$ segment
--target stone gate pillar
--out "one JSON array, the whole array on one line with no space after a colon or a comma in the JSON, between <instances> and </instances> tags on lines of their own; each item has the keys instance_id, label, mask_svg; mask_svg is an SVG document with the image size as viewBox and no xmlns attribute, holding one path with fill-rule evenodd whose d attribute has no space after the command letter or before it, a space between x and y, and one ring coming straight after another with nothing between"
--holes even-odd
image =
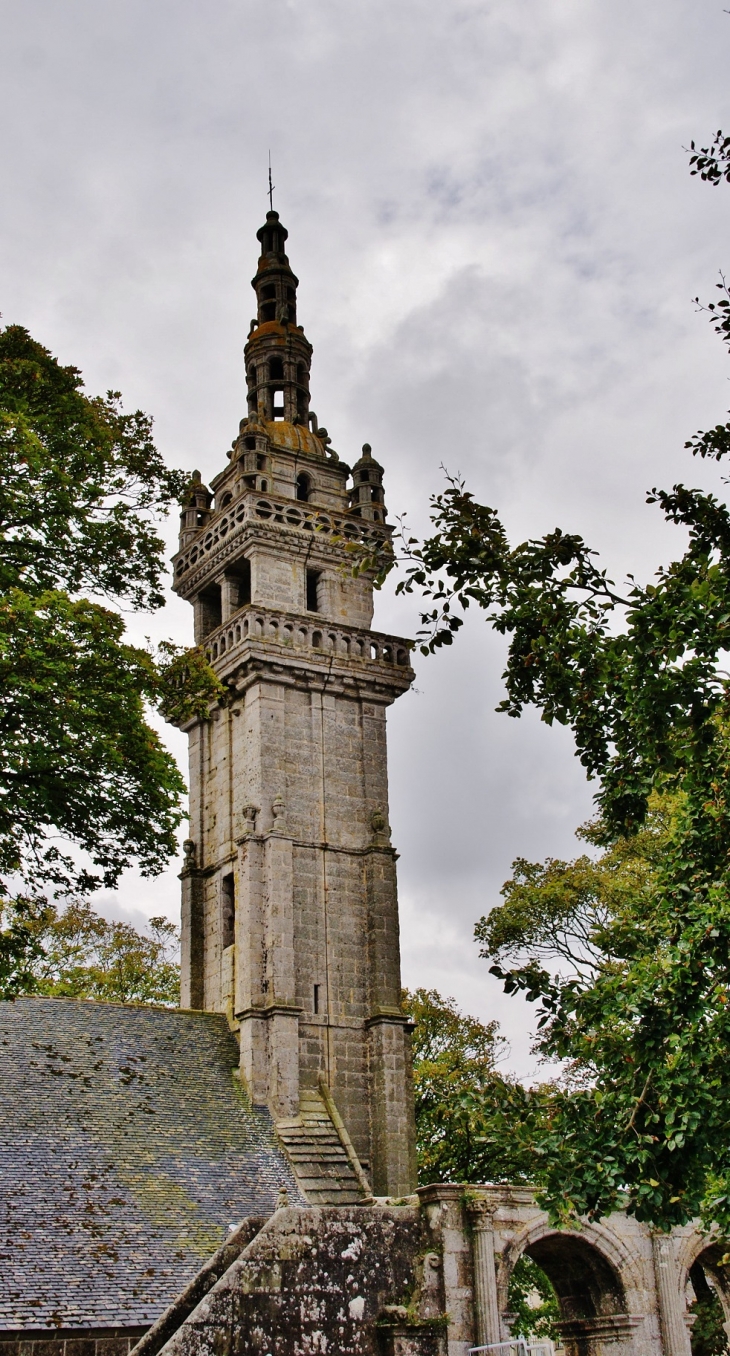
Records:
<instances>
[{"instance_id":1,"label":"stone gate pillar","mask_svg":"<svg viewBox=\"0 0 730 1356\"><path fill-rule=\"evenodd\" d=\"M484 1199L467 1202L467 1213L472 1228L473 1246L474 1294L476 1344L480 1346L499 1343L501 1339L499 1310L496 1277L493 1218L495 1206L490 1202Z\"/></svg>"},{"instance_id":2,"label":"stone gate pillar","mask_svg":"<svg viewBox=\"0 0 730 1356\"><path fill-rule=\"evenodd\" d=\"M655 1232L652 1236L654 1266L663 1351L665 1356L691 1356L690 1336L685 1322L683 1297L680 1295L674 1238L668 1234Z\"/></svg>"}]
</instances>

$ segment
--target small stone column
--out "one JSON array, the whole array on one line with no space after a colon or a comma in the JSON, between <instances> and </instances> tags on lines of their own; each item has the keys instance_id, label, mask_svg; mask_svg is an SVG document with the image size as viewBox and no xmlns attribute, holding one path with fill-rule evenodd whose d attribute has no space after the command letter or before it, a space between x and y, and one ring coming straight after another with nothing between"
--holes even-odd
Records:
<instances>
[{"instance_id":1,"label":"small stone column","mask_svg":"<svg viewBox=\"0 0 730 1356\"><path fill-rule=\"evenodd\" d=\"M298 1115L300 1098L299 1051L299 1018L302 1010L296 1005L296 979L294 938L293 844L287 831L285 802L278 794L272 804L272 827L264 842L264 905L266 961L265 971L267 984L265 1010L268 1023L268 1105L275 1119L292 1117Z\"/></svg>"},{"instance_id":2,"label":"small stone column","mask_svg":"<svg viewBox=\"0 0 730 1356\"><path fill-rule=\"evenodd\" d=\"M204 879L198 867L196 843L188 839L184 844L184 865L180 877L182 884L181 917L181 977L180 1006L184 1009L204 1009Z\"/></svg>"},{"instance_id":3,"label":"small stone column","mask_svg":"<svg viewBox=\"0 0 730 1356\"><path fill-rule=\"evenodd\" d=\"M216 582L220 585L221 595L221 622L226 623L239 607L239 597L240 581L233 576L223 574Z\"/></svg>"},{"instance_id":4,"label":"small stone column","mask_svg":"<svg viewBox=\"0 0 730 1356\"><path fill-rule=\"evenodd\" d=\"M487 1199L473 1199L467 1203L467 1211L473 1234L474 1301L475 1315L476 1345L481 1346L501 1342L500 1324L496 1278L493 1222L494 1206Z\"/></svg>"},{"instance_id":5,"label":"small stone column","mask_svg":"<svg viewBox=\"0 0 730 1356\"><path fill-rule=\"evenodd\" d=\"M674 1240L671 1234L654 1232L652 1238L655 1278L664 1356L691 1356L690 1336L684 1319L684 1306L679 1291Z\"/></svg>"}]
</instances>

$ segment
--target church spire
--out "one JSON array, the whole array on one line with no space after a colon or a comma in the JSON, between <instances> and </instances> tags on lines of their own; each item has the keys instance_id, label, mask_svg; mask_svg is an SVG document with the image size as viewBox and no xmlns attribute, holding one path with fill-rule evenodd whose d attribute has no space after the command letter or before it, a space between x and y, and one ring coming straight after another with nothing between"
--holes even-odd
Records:
<instances>
[{"instance_id":1,"label":"church spire","mask_svg":"<svg viewBox=\"0 0 730 1356\"><path fill-rule=\"evenodd\" d=\"M245 354L248 389L248 415L263 422L279 420L292 424L309 425L309 383L312 349L297 321L297 295L298 279L291 269L285 249L288 233L275 210L268 210L264 225L256 232L261 248L257 271L252 281L257 300L257 316L252 322Z\"/></svg>"}]
</instances>

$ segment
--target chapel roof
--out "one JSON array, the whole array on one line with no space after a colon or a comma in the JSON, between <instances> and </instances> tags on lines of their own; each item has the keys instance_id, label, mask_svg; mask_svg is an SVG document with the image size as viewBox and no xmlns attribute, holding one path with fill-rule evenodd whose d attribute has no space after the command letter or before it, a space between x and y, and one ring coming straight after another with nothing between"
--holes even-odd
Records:
<instances>
[{"instance_id":1,"label":"chapel roof","mask_svg":"<svg viewBox=\"0 0 730 1356\"><path fill-rule=\"evenodd\" d=\"M251 1215L268 1216L274 1211L279 1187L286 1186L292 1203L304 1203L275 1137L267 1111L249 1108L237 1078L238 1048L223 1015L76 1000L29 997L0 1003L0 1330L147 1327L162 1313L225 1238L232 1225Z\"/></svg>"}]
</instances>

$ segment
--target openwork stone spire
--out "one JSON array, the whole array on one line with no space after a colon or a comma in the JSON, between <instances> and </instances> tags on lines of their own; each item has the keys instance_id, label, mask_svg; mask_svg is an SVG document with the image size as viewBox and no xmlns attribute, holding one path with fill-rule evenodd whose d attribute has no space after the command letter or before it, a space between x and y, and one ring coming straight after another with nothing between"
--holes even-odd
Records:
<instances>
[{"instance_id":1,"label":"openwork stone spire","mask_svg":"<svg viewBox=\"0 0 730 1356\"><path fill-rule=\"evenodd\" d=\"M297 321L297 278L292 271L284 248L288 233L275 211L268 211L265 225L256 233L262 247L257 270L252 282L257 298L257 316L252 322L245 353L249 414L263 421L279 420L309 427L309 383L312 349Z\"/></svg>"}]
</instances>

